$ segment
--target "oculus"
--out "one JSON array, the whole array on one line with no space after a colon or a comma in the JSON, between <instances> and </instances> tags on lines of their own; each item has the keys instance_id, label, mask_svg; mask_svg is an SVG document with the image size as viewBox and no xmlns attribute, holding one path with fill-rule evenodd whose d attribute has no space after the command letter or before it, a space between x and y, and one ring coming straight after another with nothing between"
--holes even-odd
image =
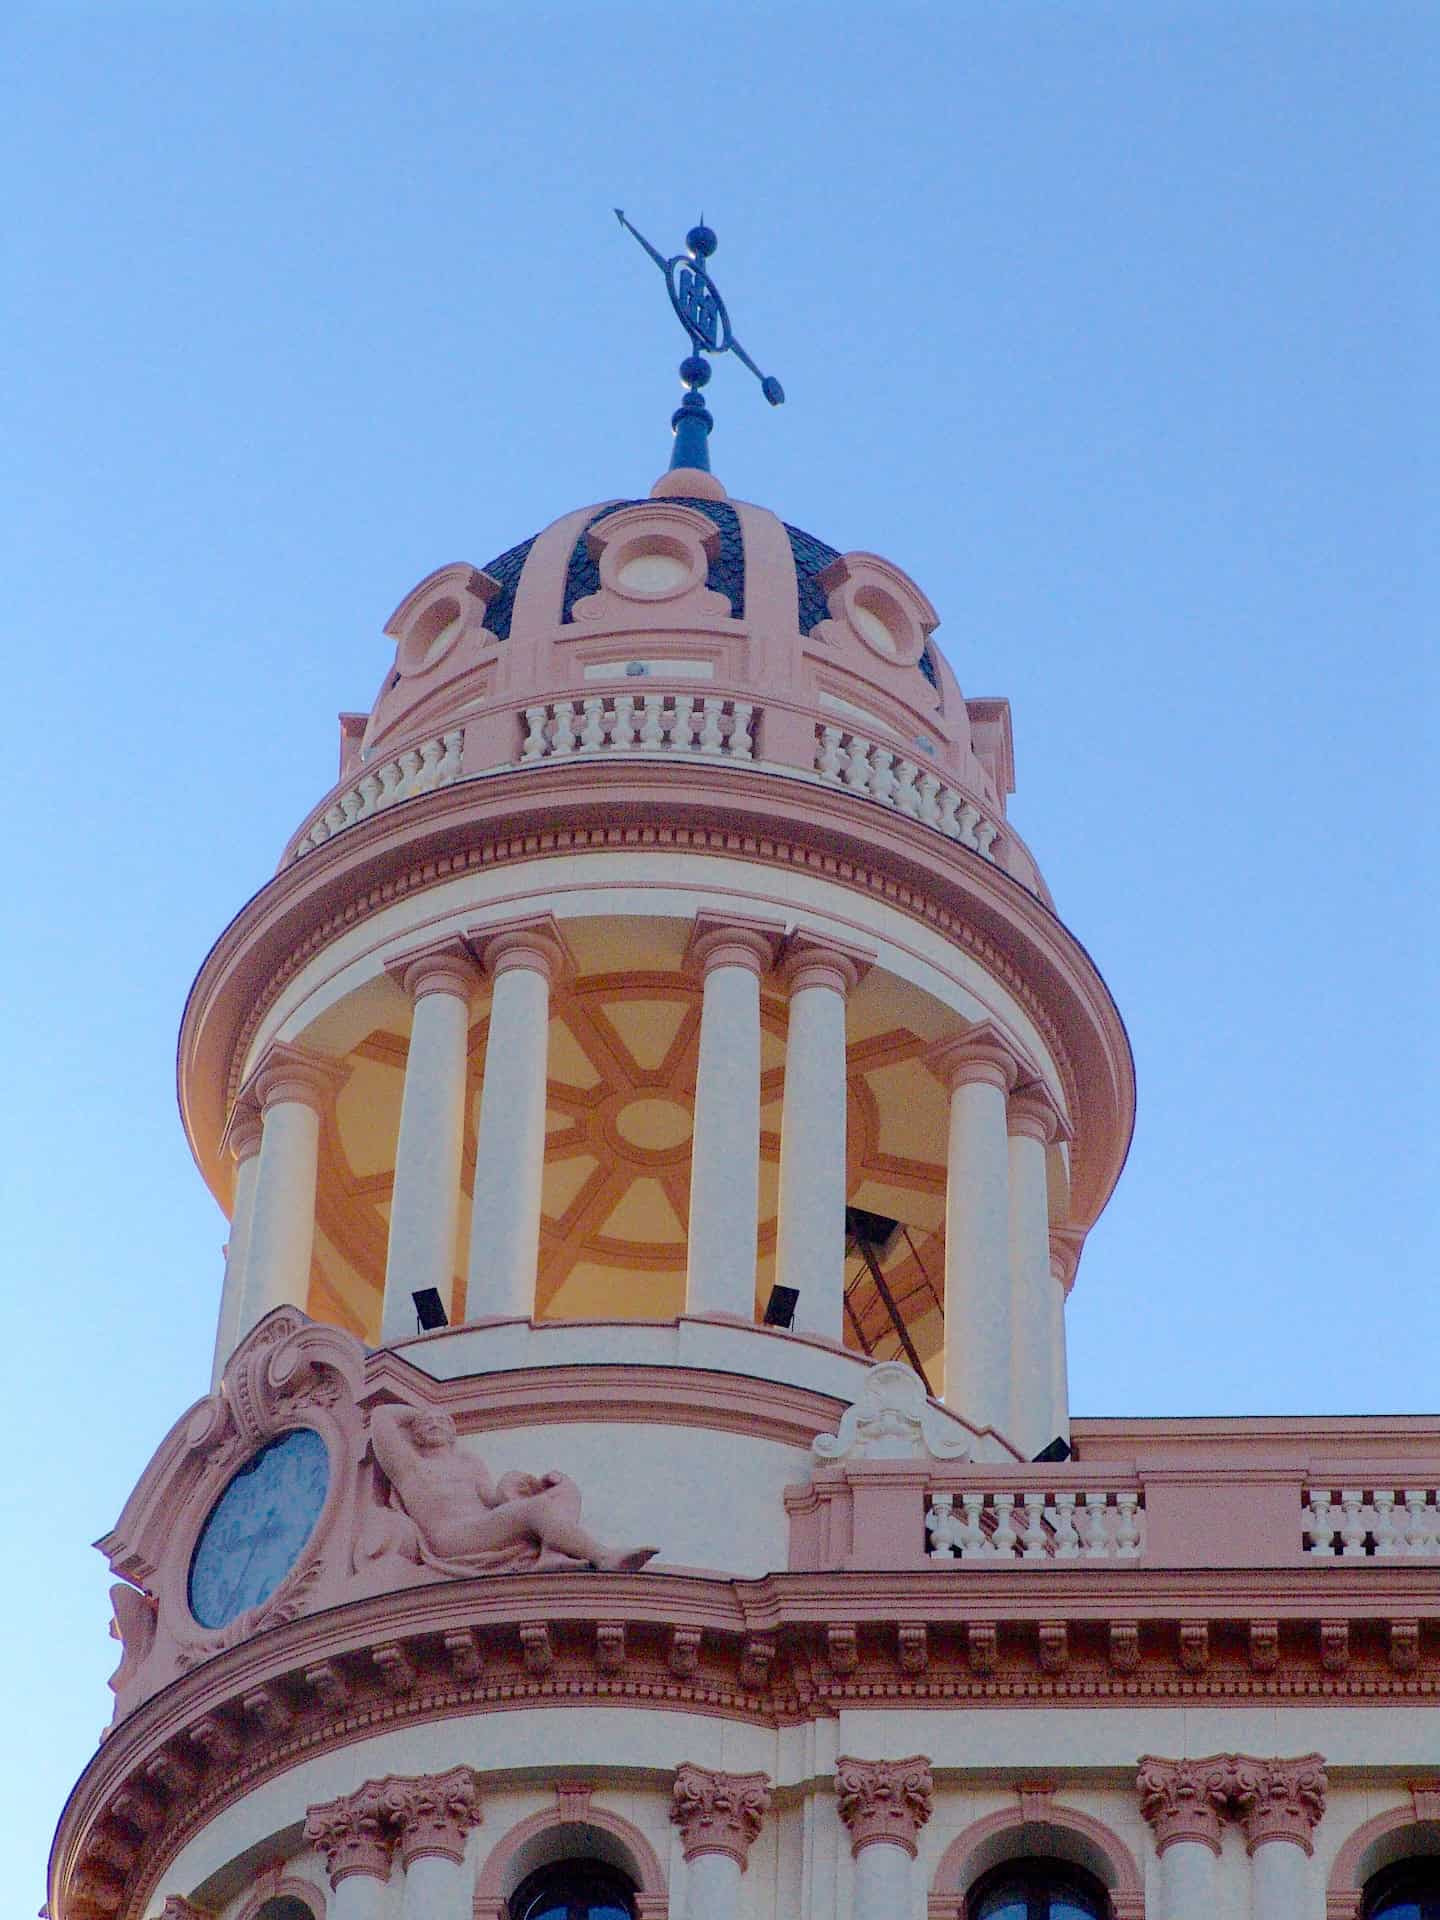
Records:
<instances>
[{"instance_id":1,"label":"oculus","mask_svg":"<svg viewBox=\"0 0 1440 1920\"><path fill-rule=\"evenodd\" d=\"M202 1627L218 1630L269 1599L293 1568L323 1510L330 1478L328 1447L319 1432L300 1427L278 1436L257 1452L228 1482L203 1524L191 1560L187 1594L192 1615Z\"/></svg>"}]
</instances>

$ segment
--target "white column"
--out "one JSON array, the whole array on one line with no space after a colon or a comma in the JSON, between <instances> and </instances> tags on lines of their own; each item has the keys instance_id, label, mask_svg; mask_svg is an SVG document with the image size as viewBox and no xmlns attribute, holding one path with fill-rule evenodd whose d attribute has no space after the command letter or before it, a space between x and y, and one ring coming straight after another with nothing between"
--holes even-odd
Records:
<instances>
[{"instance_id":1,"label":"white column","mask_svg":"<svg viewBox=\"0 0 1440 1920\"><path fill-rule=\"evenodd\" d=\"M464 1884L464 1863L442 1854L429 1854L412 1860L405 1865L403 1895L403 1920L466 1920L469 1905Z\"/></svg>"},{"instance_id":2,"label":"white column","mask_svg":"<svg viewBox=\"0 0 1440 1920\"><path fill-rule=\"evenodd\" d=\"M741 1872L740 1862L730 1853L714 1851L699 1854L687 1860L687 1920L735 1920L739 1907Z\"/></svg>"},{"instance_id":3,"label":"white column","mask_svg":"<svg viewBox=\"0 0 1440 1920\"><path fill-rule=\"evenodd\" d=\"M759 978L772 965L779 930L761 922L734 921L702 913L697 917L686 960L704 980L692 1143L686 1291L686 1312L727 1314L749 1321L754 1319L758 1220L760 1076Z\"/></svg>"},{"instance_id":4,"label":"white column","mask_svg":"<svg viewBox=\"0 0 1440 1920\"><path fill-rule=\"evenodd\" d=\"M212 1366L211 1393L217 1390L224 1367L238 1340L253 1214L262 1130L259 1112L247 1103L233 1116L228 1131L227 1147L236 1164L230 1231L226 1251L222 1297Z\"/></svg>"},{"instance_id":5,"label":"white column","mask_svg":"<svg viewBox=\"0 0 1440 1920\"><path fill-rule=\"evenodd\" d=\"M1213 1920L1217 1910L1217 1855L1210 1845L1196 1839L1177 1839L1166 1846L1160 1856L1161 1904L1156 1920ZM1286 1920L1301 1920L1297 1914L1288 1916Z\"/></svg>"},{"instance_id":6,"label":"white column","mask_svg":"<svg viewBox=\"0 0 1440 1920\"><path fill-rule=\"evenodd\" d=\"M262 1138L258 1160L237 1343L273 1309L288 1304L304 1309L307 1303L313 1245L320 1123L323 1106L340 1078L334 1063L281 1043L271 1048L252 1085L262 1113Z\"/></svg>"},{"instance_id":7,"label":"white column","mask_svg":"<svg viewBox=\"0 0 1440 1920\"><path fill-rule=\"evenodd\" d=\"M1012 1093L1007 1106L1008 1143L1009 1251L1011 1282L1012 1387L1007 1435L1030 1459L1058 1435L1054 1420L1053 1311L1054 1283L1051 1274L1047 1163L1048 1145L1058 1136L1059 1116L1045 1088L1038 1081Z\"/></svg>"},{"instance_id":8,"label":"white column","mask_svg":"<svg viewBox=\"0 0 1440 1920\"><path fill-rule=\"evenodd\" d=\"M1052 1421L1053 1432L1069 1441L1070 1434L1066 1307L1077 1269L1083 1234L1078 1229L1059 1228L1052 1230L1050 1238L1050 1265L1053 1285L1049 1298L1051 1323Z\"/></svg>"},{"instance_id":9,"label":"white column","mask_svg":"<svg viewBox=\"0 0 1440 1920\"><path fill-rule=\"evenodd\" d=\"M451 939L390 967L415 1003L403 1091L390 1218L381 1344L403 1340L415 1332L413 1293L427 1287L438 1289L448 1317L454 1319L453 1282L463 1146L469 1014L479 973L462 942Z\"/></svg>"},{"instance_id":10,"label":"white column","mask_svg":"<svg viewBox=\"0 0 1440 1920\"><path fill-rule=\"evenodd\" d=\"M1006 1099L1017 1073L1016 1057L994 1028L983 1022L932 1058L951 1090L947 1179L945 1285L945 1403L976 1425L1004 1433L1009 1423L1011 1365L1008 1163Z\"/></svg>"},{"instance_id":11,"label":"white column","mask_svg":"<svg viewBox=\"0 0 1440 1920\"><path fill-rule=\"evenodd\" d=\"M468 1266L467 1317L528 1316L534 1312L543 1179L550 986L560 973L566 952L552 916L473 936L494 983L480 1103Z\"/></svg>"},{"instance_id":12,"label":"white column","mask_svg":"<svg viewBox=\"0 0 1440 1920\"><path fill-rule=\"evenodd\" d=\"M782 1116L776 1266L776 1282L799 1291L794 1328L841 1342L844 1330L844 1217L847 1181L847 1104L846 997L866 966L866 957L807 934L796 934L788 944L783 971L790 991Z\"/></svg>"},{"instance_id":13,"label":"white column","mask_svg":"<svg viewBox=\"0 0 1440 1920\"><path fill-rule=\"evenodd\" d=\"M912 1882L912 1863L918 1852L918 1833L932 1815L933 1782L928 1759L919 1755L897 1761L865 1761L843 1756L836 1758L836 1782L841 1820L849 1830L854 1866L851 1920L909 1920L917 1908Z\"/></svg>"},{"instance_id":14,"label":"white column","mask_svg":"<svg viewBox=\"0 0 1440 1920\"><path fill-rule=\"evenodd\" d=\"M912 1913L911 1882L912 1854L904 1847L884 1840L874 1840L863 1846L855 1857L853 1909L853 1920L901 1920Z\"/></svg>"},{"instance_id":15,"label":"white column","mask_svg":"<svg viewBox=\"0 0 1440 1920\"><path fill-rule=\"evenodd\" d=\"M385 1910L385 1882L367 1873L353 1872L346 1875L334 1886L326 1920L380 1920Z\"/></svg>"},{"instance_id":16,"label":"white column","mask_svg":"<svg viewBox=\"0 0 1440 1920\"><path fill-rule=\"evenodd\" d=\"M1312 1912L1319 1912L1309 1886L1308 1857L1303 1845L1277 1837L1257 1846L1252 1854L1252 1920L1304 1920Z\"/></svg>"}]
</instances>

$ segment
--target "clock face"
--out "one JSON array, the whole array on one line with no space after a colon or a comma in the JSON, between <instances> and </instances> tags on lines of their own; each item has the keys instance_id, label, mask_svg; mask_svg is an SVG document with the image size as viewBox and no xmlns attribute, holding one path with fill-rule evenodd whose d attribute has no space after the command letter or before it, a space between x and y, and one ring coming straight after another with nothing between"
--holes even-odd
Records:
<instances>
[{"instance_id":1,"label":"clock face","mask_svg":"<svg viewBox=\"0 0 1440 1920\"><path fill-rule=\"evenodd\" d=\"M191 1612L201 1626L219 1629L269 1598L293 1568L323 1509L329 1482L329 1451L320 1433L301 1427L271 1441L231 1478L204 1523L191 1560L188 1595Z\"/></svg>"}]
</instances>

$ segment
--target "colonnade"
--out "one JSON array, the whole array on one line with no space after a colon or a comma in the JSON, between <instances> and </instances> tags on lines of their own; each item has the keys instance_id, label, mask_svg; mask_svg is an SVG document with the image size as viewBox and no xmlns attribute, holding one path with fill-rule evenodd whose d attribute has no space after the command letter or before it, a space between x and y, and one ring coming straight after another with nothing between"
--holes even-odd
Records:
<instances>
[{"instance_id":1,"label":"colonnade","mask_svg":"<svg viewBox=\"0 0 1440 1920\"><path fill-rule=\"evenodd\" d=\"M759 1203L762 978L779 978L788 996L775 1281L798 1292L794 1330L840 1343L844 1333L844 1216L846 1200L846 1001L875 957L840 941L763 919L704 912L693 923L686 962L702 993L691 1168L685 1311L753 1322ZM548 1029L552 990L572 966L555 917L541 914L432 944L389 967L414 1006L397 1144L380 1342L404 1340L414 1329L413 1293L434 1287L450 1315L459 1219L469 1021L474 998L488 978L491 998L469 1234L467 1317L525 1317L534 1311L544 1157ZM948 1089L944 1399L978 1427L992 1427L1029 1454L1067 1431L1063 1309L1074 1250L1049 1224L1047 1152L1064 1128L1055 1100L999 1028L984 1020L933 1050L928 1062ZM266 1311L308 1298L320 1117L341 1073L335 1063L290 1045L273 1044L238 1106L228 1134L238 1173L215 1370Z\"/></svg>"}]
</instances>

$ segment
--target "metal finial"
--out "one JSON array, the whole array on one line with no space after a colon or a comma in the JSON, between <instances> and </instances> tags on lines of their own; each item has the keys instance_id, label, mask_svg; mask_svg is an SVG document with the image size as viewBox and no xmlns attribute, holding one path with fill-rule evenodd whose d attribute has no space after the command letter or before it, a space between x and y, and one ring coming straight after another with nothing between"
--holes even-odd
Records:
<instances>
[{"instance_id":1,"label":"metal finial","mask_svg":"<svg viewBox=\"0 0 1440 1920\"><path fill-rule=\"evenodd\" d=\"M784 391L778 379L764 374L734 336L725 304L705 265L718 246L716 234L702 220L686 234L686 251L666 259L627 219L622 209L614 209L619 223L632 235L664 275L672 307L690 339L692 351L680 365L680 376L686 391L681 406L671 418L676 440L670 467L691 467L709 471L708 437L714 421L698 391L710 380L712 370L704 355L730 352L755 375L768 402L776 407L784 402Z\"/></svg>"}]
</instances>

